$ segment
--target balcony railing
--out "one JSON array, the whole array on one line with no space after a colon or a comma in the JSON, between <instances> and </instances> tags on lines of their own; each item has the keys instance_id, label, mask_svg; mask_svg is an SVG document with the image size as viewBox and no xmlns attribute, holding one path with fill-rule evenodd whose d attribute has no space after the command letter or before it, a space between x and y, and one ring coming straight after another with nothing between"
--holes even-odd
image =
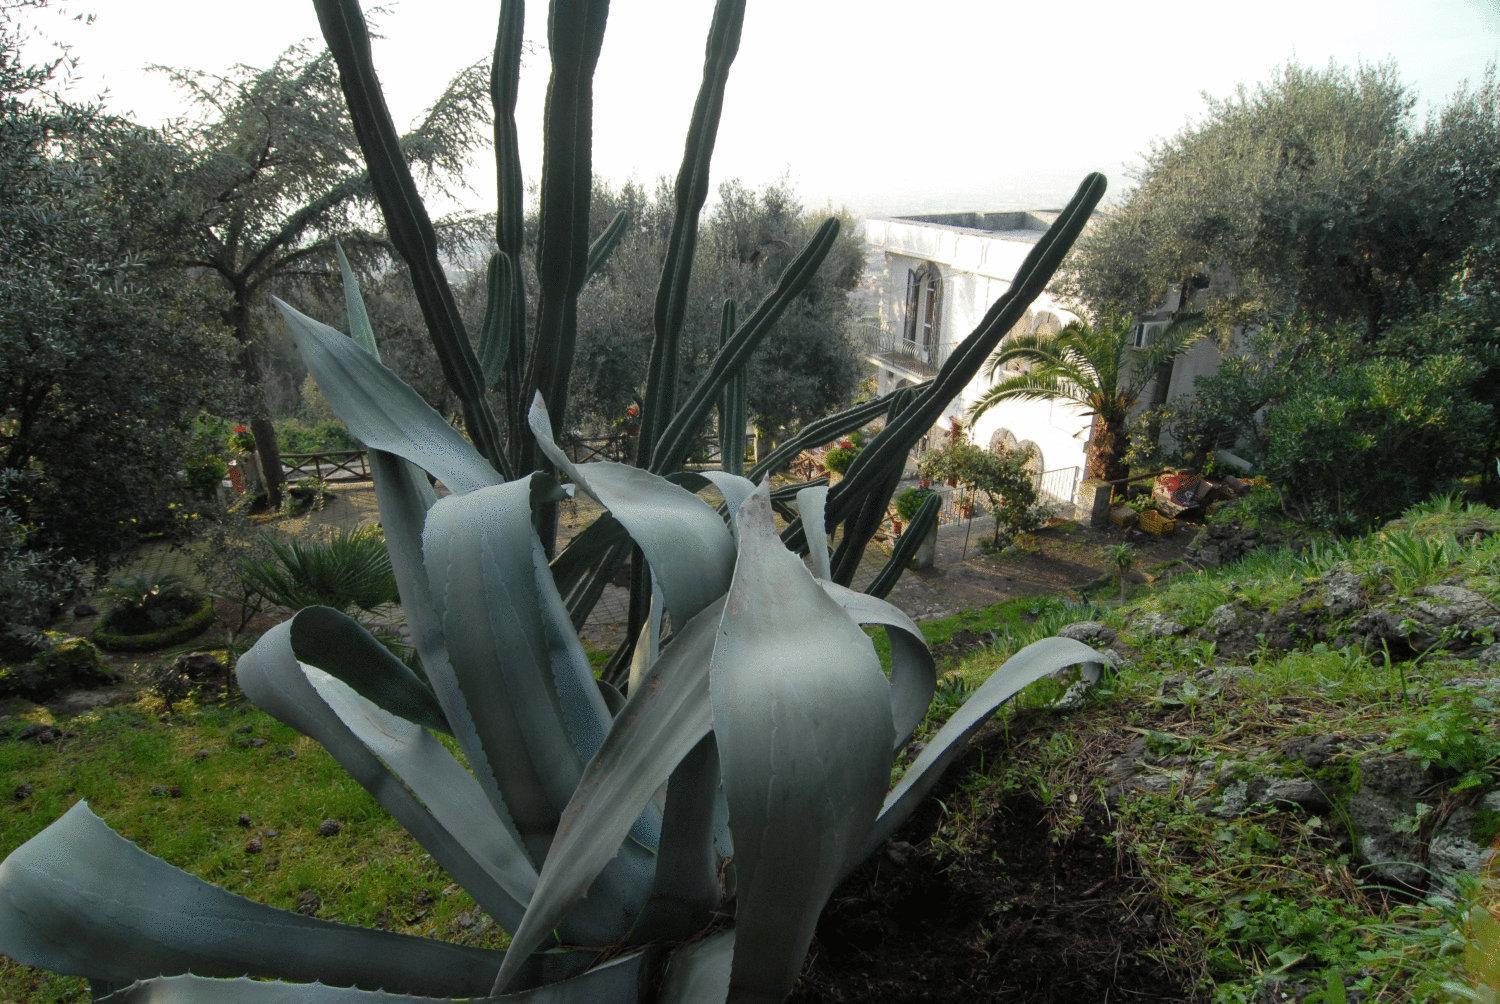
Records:
<instances>
[{"instance_id":1,"label":"balcony railing","mask_svg":"<svg viewBox=\"0 0 1500 1004\"><path fill-rule=\"evenodd\" d=\"M888 365L913 371L926 376L934 375L947 359L950 350L950 346L909 339L901 332L871 326L862 333L862 339L870 355L880 357Z\"/></svg>"}]
</instances>

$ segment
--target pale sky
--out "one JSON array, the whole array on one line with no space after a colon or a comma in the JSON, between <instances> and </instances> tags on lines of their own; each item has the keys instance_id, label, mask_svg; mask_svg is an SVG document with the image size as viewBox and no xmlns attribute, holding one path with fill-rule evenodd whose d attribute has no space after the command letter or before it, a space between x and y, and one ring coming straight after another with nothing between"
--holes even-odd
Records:
<instances>
[{"instance_id":1,"label":"pale sky","mask_svg":"<svg viewBox=\"0 0 1500 1004\"><path fill-rule=\"evenodd\" d=\"M750 0L742 42L729 84L714 162L714 182L734 176L758 184L788 173L808 206L843 205L862 213L1057 206L1087 170L1103 170L1117 196L1143 151L1203 111L1202 93L1222 96L1293 58L1308 63L1395 60L1405 81L1428 103L1438 102L1500 55L1500 0L1267 0L1261 3L933 0ZM71 44L81 63L77 95L108 91L110 106L151 124L180 113L180 102L165 80L142 69L154 63L218 71L238 62L264 66L292 41L320 38L310 0L261 0L233 3L198 0L54 0L64 12L94 11L92 26L74 25L53 11L31 16L36 31ZM595 172L613 181L675 175L698 82L712 3L707 0L615 0L596 81ZM460 65L489 55L499 0L396 0L380 20L376 59L398 127L410 123ZM539 174L541 115L547 75L544 0L533 0L527 11L527 36L538 44L523 69L519 124L528 176ZM468 209L493 208L493 170L487 149L475 161Z\"/></svg>"}]
</instances>

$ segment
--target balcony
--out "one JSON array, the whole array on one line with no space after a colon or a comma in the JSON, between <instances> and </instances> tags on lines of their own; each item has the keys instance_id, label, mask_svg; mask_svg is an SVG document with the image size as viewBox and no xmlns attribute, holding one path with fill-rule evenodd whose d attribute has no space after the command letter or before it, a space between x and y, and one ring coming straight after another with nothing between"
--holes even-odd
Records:
<instances>
[{"instance_id":1,"label":"balcony","mask_svg":"<svg viewBox=\"0 0 1500 1004\"><path fill-rule=\"evenodd\" d=\"M905 338L902 332L891 331L872 326L862 333L862 339L869 361L896 373L918 380L925 380L934 376L947 359L951 347L944 345L934 345Z\"/></svg>"}]
</instances>

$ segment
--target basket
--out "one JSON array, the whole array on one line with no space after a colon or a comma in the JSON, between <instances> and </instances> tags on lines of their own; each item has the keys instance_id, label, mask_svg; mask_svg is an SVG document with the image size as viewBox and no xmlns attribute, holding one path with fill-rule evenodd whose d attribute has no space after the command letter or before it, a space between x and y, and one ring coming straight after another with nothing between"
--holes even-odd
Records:
<instances>
[{"instance_id":1,"label":"basket","mask_svg":"<svg viewBox=\"0 0 1500 1004\"><path fill-rule=\"evenodd\" d=\"M1163 537L1173 534L1177 524L1176 520L1163 516L1154 510L1147 510L1141 514L1139 526L1142 530L1154 536Z\"/></svg>"}]
</instances>

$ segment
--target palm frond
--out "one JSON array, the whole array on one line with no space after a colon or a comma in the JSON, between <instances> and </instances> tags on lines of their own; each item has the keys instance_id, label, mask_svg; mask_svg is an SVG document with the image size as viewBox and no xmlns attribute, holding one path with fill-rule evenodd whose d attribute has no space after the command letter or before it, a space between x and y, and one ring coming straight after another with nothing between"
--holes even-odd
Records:
<instances>
[{"instance_id":1,"label":"palm frond","mask_svg":"<svg viewBox=\"0 0 1500 1004\"><path fill-rule=\"evenodd\" d=\"M970 406L967 414L972 423L993 407L1007 400L1065 400L1089 408L1089 394L1079 385L1061 377L1039 370L1012 376L994 385Z\"/></svg>"}]
</instances>

